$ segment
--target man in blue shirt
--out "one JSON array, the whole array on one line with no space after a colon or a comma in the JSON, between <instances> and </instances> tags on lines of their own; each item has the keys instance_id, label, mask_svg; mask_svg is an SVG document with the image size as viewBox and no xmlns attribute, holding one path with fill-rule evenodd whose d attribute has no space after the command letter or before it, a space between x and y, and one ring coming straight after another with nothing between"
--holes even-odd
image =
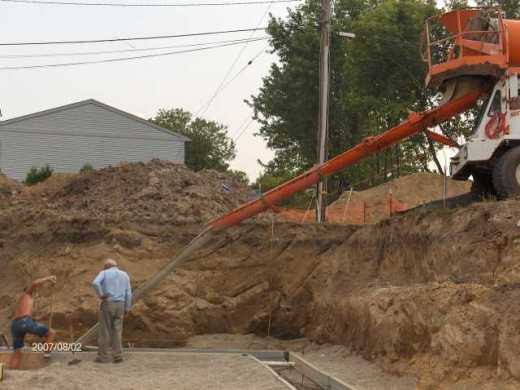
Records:
<instances>
[{"instance_id":1,"label":"man in blue shirt","mask_svg":"<svg viewBox=\"0 0 520 390\"><path fill-rule=\"evenodd\" d=\"M112 259L107 259L104 264L104 270L97 275L92 284L100 300L99 321L100 326L98 337L98 355L95 362L105 363L109 361L108 349L112 347L112 357L114 363L119 363L123 361L122 356L122 339L123 319L124 315L130 310L132 303L132 294L129 275L126 272L119 270L116 261Z\"/></svg>"}]
</instances>

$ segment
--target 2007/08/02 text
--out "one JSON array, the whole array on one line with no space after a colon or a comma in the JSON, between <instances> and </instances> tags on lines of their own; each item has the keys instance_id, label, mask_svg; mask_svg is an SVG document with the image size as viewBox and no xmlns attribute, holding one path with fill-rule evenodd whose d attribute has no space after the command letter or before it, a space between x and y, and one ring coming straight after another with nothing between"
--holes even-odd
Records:
<instances>
[{"instance_id":1,"label":"2007/08/02 text","mask_svg":"<svg viewBox=\"0 0 520 390\"><path fill-rule=\"evenodd\" d=\"M81 352L82 348L81 343L67 343L60 342L52 344L46 343L32 343L32 352L53 352L51 351L60 352Z\"/></svg>"}]
</instances>

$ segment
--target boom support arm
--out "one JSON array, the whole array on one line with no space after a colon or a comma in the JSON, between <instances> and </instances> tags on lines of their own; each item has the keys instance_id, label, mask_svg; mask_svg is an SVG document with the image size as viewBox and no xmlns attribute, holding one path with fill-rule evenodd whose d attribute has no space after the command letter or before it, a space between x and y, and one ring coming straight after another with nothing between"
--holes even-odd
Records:
<instances>
[{"instance_id":1,"label":"boom support arm","mask_svg":"<svg viewBox=\"0 0 520 390\"><path fill-rule=\"evenodd\" d=\"M463 96L431 110L420 114L412 113L406 121L378 136L367 138L357 145L321 165L317 165L304 173L289 181L278 186L262 195L259 199L252 201L209 223L211 230L218 231L234 225L268 209L294 194L319 182L322 176L329 176L341 170L358 162L365 157L380 151L428 128L446 121L456 115L465 111L475 105L476 101L483 91L473 91Z\"/></svg>"}]
</instances>

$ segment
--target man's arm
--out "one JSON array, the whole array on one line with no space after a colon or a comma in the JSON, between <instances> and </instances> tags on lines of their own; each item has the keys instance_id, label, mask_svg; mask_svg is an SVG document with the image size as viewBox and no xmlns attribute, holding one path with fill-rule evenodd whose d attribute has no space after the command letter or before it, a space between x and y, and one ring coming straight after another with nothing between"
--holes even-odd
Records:
<instances>
[{"instance_id":1,"label":"man's arm","mask_svg":"<svg viewBox=\"0 0 520 390\"><path fill-rule=\"evenodd\" d=\"M52 275L47 277L37 279L32 282L25 292L30 295L38 288L47 282L54 284L56 283L56 276Z\"/></svg>"},{"instance_id":2,"label":"man's arm","mask_svg":"<svg viewBox=\"0 0 520 390\"><path fill-rule=\"evenodd\" d=\"M102 284L102 283L104 279L104 271L101 271L96 277L92 283L92 285L95 290L98 297L102 299L106 298L103 291Z\"/></svg>"},{"instance_id":3,"label":"man's arm","mask_svg":"<svg viewBox=\"0 0 520 390\"><path fill-rule=\"evenodd\" d=\"M125 291L125 313L129 311L130 311L132 304L132 291L129 277L127 276L127 283Z\"/></svg>"}]
</instances>

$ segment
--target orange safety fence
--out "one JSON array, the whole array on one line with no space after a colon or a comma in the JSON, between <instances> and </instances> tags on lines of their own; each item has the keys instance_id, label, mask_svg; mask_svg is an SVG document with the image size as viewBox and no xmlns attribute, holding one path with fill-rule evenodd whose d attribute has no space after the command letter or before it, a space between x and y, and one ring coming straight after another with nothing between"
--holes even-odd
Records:
<instances>
[{"instance_id":1,"label":"orange safety fence","mask_svg":"<svg viewBox=\"0 0 520 390\"><path fill-rule=\"evenodd\" d=\"M410 207L396 198L389 192L384 200L376 202L368 202L364 200L353 199L336 202L327 208L326 215L327 222L341 224L368 224L375 223L383 219L390 217L395 214L409 209ZM314 222L316 219L314 209L308 210L289 208L282 208L276 207L274 210L280 220L302 223L309 222Z\"/></svg>"}]
</instances>

